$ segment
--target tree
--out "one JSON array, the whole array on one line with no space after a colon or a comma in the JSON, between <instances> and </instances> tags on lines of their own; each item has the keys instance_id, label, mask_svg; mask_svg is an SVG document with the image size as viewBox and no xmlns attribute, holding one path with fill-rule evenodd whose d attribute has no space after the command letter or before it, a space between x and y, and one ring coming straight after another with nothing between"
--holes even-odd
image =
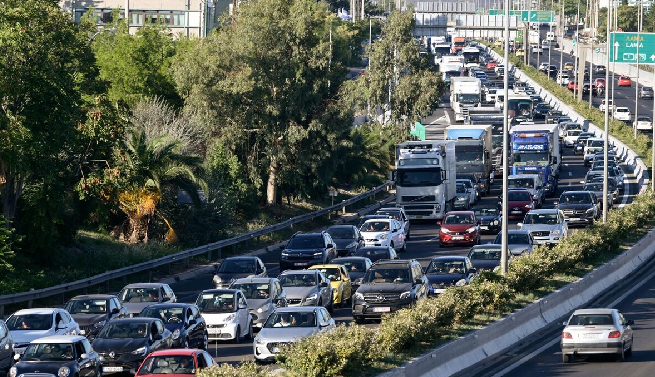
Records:
<instances>
[{"instance_id":1,"label":"tree","mask_svg":"<svg viewBox=\"0 0 655 377\"><path fill-rule=\"evenodd\" d=\"M617 8L617 28L621 29L625 32L636 32L638 27L638 7L634 6L622 5Z\"/></svg>"}]
</instances>

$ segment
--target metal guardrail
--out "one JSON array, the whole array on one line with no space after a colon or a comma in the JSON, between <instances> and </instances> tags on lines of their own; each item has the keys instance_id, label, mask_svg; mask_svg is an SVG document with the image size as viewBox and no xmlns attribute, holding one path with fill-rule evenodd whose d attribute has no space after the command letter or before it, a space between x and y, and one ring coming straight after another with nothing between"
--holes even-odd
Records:
<instances>
[{"instance_id":1,"label":"metal guardrail","mask_svg":"<svg viewBox=\"0 0 655 377\"><path fill-rule=\"evenodd\" d=\"M273 225L227 239L195 248L182 251L178 253L115 270L109 271L87 278L46 288L6 295L0 295L0 317L4 317L4 305L29 301L31 306L32 300L45 298L78 290L86 289L90 287L108 282L113 279L122 278L132 274L147 271L203 254L207 254L209 259L212 259L212 253L225 247L234 246L242 242L291 227L296 224L329 214L339 210L345 212L346 207L380 192L389 190L393 182L388 181L383 184L371 190L341 202L311 213L297 216Z\"/></svg>"}]
</instances>

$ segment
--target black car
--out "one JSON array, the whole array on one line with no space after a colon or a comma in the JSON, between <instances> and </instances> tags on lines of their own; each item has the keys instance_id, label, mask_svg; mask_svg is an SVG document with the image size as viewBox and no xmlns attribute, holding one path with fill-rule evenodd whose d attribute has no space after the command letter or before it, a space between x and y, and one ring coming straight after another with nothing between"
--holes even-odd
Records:
<instances>
[{"instance_id":1,"label":"black car","mask_svg":"<svg viewBox=\"0 0 655 377\"><path fill-rule=\"evenodd\" d=\"M446 287L469 285L477 276L477 272L470 260L465 256L444 256L433 258L425 271L425 276L427 277L429 285L429 295L437 295L445 291Z\"/></svg>"},{"instance_id":2,"label":"black car","mask_svg":"<svg viewBox=\"0 0 655 377\"><path fill-rule=\"evenodd\" d=\"M364 245L364 239L360 233L358 228L353 225L335 225L327 228L326 231L332 238L336 245L338 256L345 256L352 255Z\"/></svg>"},{"instance_id":3,"label":"black car","mask_svg":"<svg viewBox=\"0 0 655 377\"><path fill-rule=\"evenodd\" d=\"M548 112L552 110L550 106L545 103L541 103L536 106L535 107L533 111L533 118L534 120L541 119L545 119Z\"/></svg>"},{"instance_id":4,"label":"black car","mask_svg":"<svg viewBox=\"0 0 655 377\"><path fill-rule=\"evenodd\" d=\"M10 367L13 365L14 349L14 342L12 337L4 321L0 319L0 370L3 371L8 372Z\"/></svg>"},{"instance_id":5,"label":"black car","mask_svg":"<svg viewBox=\"0 0 655 377\"><path fill-rule=\"evenodd\" d=\"M238 257L232 257L224 259L220 265L216 265L213 281L215 288L228 288L232 282L240 278L253 277L267 277L267 272L266 267L260 258L251 256L240 256Z\"/></svg>"},{"instance_id":6,"label":"black car","mask_svg":"<svg viewBox=\"0 0 655 377\"><path fill-rule=\"evenodd\" d=\"M486 270L492 271L500 265L502 246L499 244L485 244L481 245L477 245L472 247L469 252L468 257L476 271L479 272ZM512 254L508 252L508 259Z\"/></svg>"},{"instance_id":7,"label":"black car","mask_svg":"<svg viewBox=\"0 0 655 377\"><path fill-rule=\"evenodd\" d=\"M95 294L91 295L83 295L75 296L67 302L65 308L79 325L82 334L92 341L106 323L113 319L129 317L129 311L122 304L117 296L105 294Z\"/></svg>"},{"instance_id":8,"label":"black car","mask_svg":"<svg viewBox=\"0 0 655 377\"><path fill-rule=\"evenodd\" d=\"M136 317L135 318L117 319L106 324L92 343L93 349L99 354L103 369L103 374L129 372L134 374L146 356L154 351L172 348L173 341L171 332L165 328L164 323L160 319Z\"/></svg>"},{"instance_id":9,"label":"black car","mask_svg":"<svg viewBox=\"0 0 655 377\"><path fill-rule=\"evenodd\" d=\"M560 197L556 207L563 212L565 219L570 227L577 224L584 225L592 225L600 216L598 200L593 192L587 191L565 191Z\"/></svg>"},{"instance_id":10,"label":"black car","mask_svg":"<svg viewBox=\"0 0 655 377\"><path fill-rule=\"evenodd\" d=\"M323 231L319 233L296 233L289 241L286 246L281 247L282 251L280 259L280 271L284 271L288 269L304 269L312 266L316 264L328 264L333 259L337 257L337 249L335 243L327 232Z\"/></svg>"},{"instance_id":11,"label":"black car","mask_svg":"<svg viewBox=\"0 0 655 377\"><path fill-rule=\"evenodd\" d=\"M348 272L351 280L352 292L355 292L360 285L361 281L365 274L371 267L373 263L369 258L365 257L352 256L348 257L337 258L332 261L333 264L339 264L344 266Z\"/></svg>"},{"instance_id":12,"label":"black car","mask_svg":"<svg viewBox=\"0 0 655 377\"><path fill-rule=\"evenodd\" d=\"M556 110L552 110L552 109L546 114L545 119L545 123L550 124L554 124L558 123L559 118L563 115L562 111Z\"/></svg>"},{"instance_id":13,"label":"black car","mask_svg":"<svg viewBox=\"0 0 655 377\"><path fill-rule=\"evenodd\" d=\"M397 252L392 247L386 246L372 246L361 248L355 255L355 256L368 258L374 263L379 260L386 259L398 259Z\"/></svg>"},{"instance_id":14,"label":"black car","mask_svg":"<svg viewBox=\"0 0 655 377\"><path fill-rule=\"evenodd\" d=\"M208 345L208 336L206 323L197 306L193 304L175 303L164 303L146 306L138 317L160 318L163 321L165 328L171 332L174 344L173 346L177 348L192 348L207 349Z\"/></svg>"},{"instance_id":15,"label":"black car","mask_svg":"<svg viewBox=\"0 0 655 377\"><path fill-rule=\"evenodd\" d=\"M415 305L417 301L426 297L428 293L428 281L419 263L415 260L390 260L377 262L365 275L360 286L353 297L352 312L355 323L362 323L365 318L379 318L385 313L395 312L400 309Z\"/></svg>"},{"instance_id":16,"label":"black car","mask_svg":"<svg viewBox=\"0 0 655 377\"><path fill-rule=\"evenodd\" d=\"M98 353L92 348L88 340L83 336L68 336L56 335L40 338L32 341L23 354L20 361L11 368L8 376L12 377L28 375L39 376L58 376L62 377L77 376L92 376L99 377L103 374L102 365Z\"/></svg>"},{"instance_id":17,"label":"black car","mask_svg":"<svg viewBox=\"0 0 655 377\"><path fill-rule=\"evenodd\" d=\"M481 233L488 233L497 234L500 230L502 226L502 218L501 214L499 210L496 206L488 206L484 207L478 207L474 208L475 219L479 222L479 228Z\"/></svg>"},{"instance_id":18,"label":"black car","mask_svg":"<svg viewBox=\"0 0 655 377\"><path fill-rule=\"evenodd\" d=\"M594 72L594 76L603 75L607 74L606 73L606 67L603 65L597 65L593 67Z\"/></svg>"}]
</instances>

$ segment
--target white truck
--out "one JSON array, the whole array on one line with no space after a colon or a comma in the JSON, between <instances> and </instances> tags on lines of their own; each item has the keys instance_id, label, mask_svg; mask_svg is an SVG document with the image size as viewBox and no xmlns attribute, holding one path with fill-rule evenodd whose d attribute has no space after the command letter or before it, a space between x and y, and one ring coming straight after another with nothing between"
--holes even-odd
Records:
<instances>
[{"instance_id":1,"label":"white truck","mask_svg":"<svg viewBox=\"0 0 655 377\"><path fill-rule=\"evenodd\" d=\"M451 107L454 112L456 122L463 122L466 118L466 109L468 108L481 106L482 85L480 79L473 77L452 77L450 81L450 99Z\"/></svg>"},{"instance_id":2,"label":"white truck","mask_svg":"<svg viewBox=\"0 0 655 377\"><path fill-rule=\"evenodd\" d=\"M424 141L409 141L396 145L395 175L396 193L396 199L397 205L403 208L410 220L423 219L429 219L442 220L445 214L453 208L454 199L456 195L456 169L455 142L442 140L426 140Z\"/></svg>"},{"instance_id":3,"label":"white truck","mask_svg":"<svg viewBox=\"0 0 655 377\"><path fill-rule=\"evenodd\" d=\"M488 193L490 189L490 181L489 179L492 168L492 125L477 125L466 124L462 125L451 125L445 129L445 139L455 141L456 161L456 169L459 174L473 174L477 179L475 183L479 185L482 193Z\"/></svg>"},{"instance_id":4,"label":"white truck","mask_svg":"<svg viewBox=\"0 0 655 377\"><path fill-rule=\"evenodd\" d=\"M448 83L452 77L460 77L464 75L465 66L464 57L460 55L442 55L441 60L439 64L439 70L443 75L444 80Z\"/></svg>"}]
</instances>

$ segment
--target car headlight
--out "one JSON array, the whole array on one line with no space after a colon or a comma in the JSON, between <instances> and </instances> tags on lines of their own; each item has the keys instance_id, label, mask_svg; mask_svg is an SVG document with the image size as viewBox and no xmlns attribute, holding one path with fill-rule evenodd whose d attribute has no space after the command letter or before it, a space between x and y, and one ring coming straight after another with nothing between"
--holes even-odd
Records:
<instances>
[{"instance_id":1,"label":"car headlight","mask_svg":"<svg viewBox=\"0 0 655 377\"><path fill-rule=\"evenodd\" d=\"M131 352L132 354L137 355L145 356L147 352L147 347L141 347Z\"/></svg>"},{"instance_id":2,"label":"car headlight","mask_svg":"<svg viewBox=\"0 0 655 377\"><path fill-rule=\"evenodd\" d=\"M464 279L460 279L460 280L456 282L455 286L460 287L466 285L466 280Z\"/></svg>"},{"instance_id":3,"label":"car headlight","mask_svg":"<svg viewBox=\"0 0 655 377\"><path fill-rule=\"evenodd\" d=\"M15 377L17 374L17 368L15 367L11 367L9 371L9 376L11 377Z\"/></svg>"},{"instance_id":4,"label":"car headlight","mask_svg":"<svg viewBox=\"0 0 655 377\"><path fill-rule=\"evenodd\" d=\"M560 235L561 233L561 229L553 229L555 230L551 231L551 235L556 236Z\"/></svg>"},{"instance_id":5,"label":"car headlight","mask_svg":"<svg viewBox=\"0 0 655 377\"><path fill-rule=\"evenodd\" d=\"M354 295L355 300L364 300L364 295L362 293L356 292Z\"/></svg>"},{"instance_id":6,"label":"car headlight","mask_svg":"<svg viewBox=\"0 0 655 377\"><path fill-rule=\"evenodd\" d=\"M316 293L315 293L311 295L306 297L305 300L305 301L309 301L316 300L318 298L318 294Z\"/></svg>"},{"instance_id":7,"label":"car headlight","mask_svg":"<svg viewBox=\"0 0 655 377\"><path fill-rule=\"evenodd\" d=\"M323 256L323 252L315 252L314 254L313 252L313 257L316 258L321 258Z\"/></svg>"},{"instance_id":8,"label":"car headlight","mask_svg":"<svg viewBox=\"0 0 655 377\"><path fill-rule=\"evenodd\" d=\"M100 328L104 327L104 326L106 322L106 320L101 320L103 321L100 321L94 324L95 329L96 328Z\"/></svg>"},{"instance_id":9,"label":"car headlight","mask_svg":"<svg viewBox=\"0 0 655 377\"><path fill-rule=\"evenodd\" d=\"M499 223L499 221L497 220L495 220L491 223L494 225L498 225Z\"/></svg>"},{"instance_id":10,"label":"car headlight","mask_svg":"<svg viewBox=\"0 0 655 377\"><path fill-rule=\"evenodd\" d=\"M476 229L476 227L474 226L469 228L465 231L468 233L473 233Z\"/></svg>"},{"instance_id":11,"label":"car headlight","mask_svg":"<svg viewBox=\"0 0 655 377\"><path fill-rule=\"evenodd\" d=\"M282 251L281 256L284 257L288 257L289 255L289 253L285 251Z\"/></svg>"},{"instance_id":12,"label":"car headlight","mask_svg":"<svg viewBox=\"0 0 655 377\"><path fill-rule=\"evenodd\" d=\"M254 341L257 344L264 344L265 342L264 340L259 337L256 337Z\"/></svg>"},{"instance_id":13,"label":"car headlight","mask_svg":"<svg viewBox=\"0 0 655 377\"><path fill-rule=\"evenodd\" d=\"M590 208L586 210L586 214L591 215L589 214L593 214L594 210L593 208Z\"/></svg>"},{"instance_id":14,"label":"car headlight","mask_svg":"<svg viewBox=\"0 0 655 377\"><path fill-rule=\"evenodd\" d=\"M400 299L407 299L411 297L411 291L407 291L400 294Z\"/></svg>"},{"instance_id":15,"label":"car headlight","mask_svg":"<svg viewBox=\"0 0 655 377\"><path fill-rule=\"evenodd\" d=\"M214 275L213 280L213 282L218 283L222 283L223 280L217 275Z\"/></svg>"},{"instance_id":16,"label":"car headlight","mask_svg":"<svg viewBox=\"0 0 655 377\"><path fill-rule=\"evenodd\" d=\"M386 240L388 238L388 234L384 233L386 234L379 235L381 236L377 237L381 240Z\"/></svg>"},{"instance_id":17,"label":"car headlight","mask_svg":"<svg viewBox=\"0 0 655 377\"><path fill-rule=\"evenodd\" d=\"M350 249L355 248L357 247L357 243L352 243L348 245L347 244L346 249Z\"/></svg>"},{"instance_id":18,"label":"car headlight","mask_svg":"<svg viewBox=\"0 0 655 377\"><path fill-rule=\"evenodd\" d=\"M172 333L172 337L175 341L176 340L179 338L180 334L180 330L178 329L177 329Z\"/></svg>"},{"instance_id":19,"label":"car headlight","mask_svg":"<svg viewBox=\"0 0 655 377\"><path fill-rule=\"evenodd\" d=\"M68 367L64 366L65 367L61 367L58 371L58 377L66 377L70 374L70 370Z\"/></svg>"},{"instance_id":20,"label":"car headlight","mask_svg":"<svg viewBox=\"0 0 655 377\"><path fill-rule=\"evenodd\" d=\"M531 203L524 206L526 207L524 208L531 209L533 208L533 204Z\"/></svg>"},{"instance_id":21,"label":"car headlight","mask_svg":"<svg viewBox=\"0 0 655 377\"><path fill-rule=\"evenodd\" d=\"M258 313L263 313L265 309L263 308L265 307L260 307L255 311Z\"/></svg>"},{"instance_id":22,"label":"car headlight","mask_svg":"<svg viewBox=\"0 0 655 377\"><path fill-rule=\"evenodd\" d=\"M440 231L444 233L449 234L451 233L451 231L445 228L441 228Z\"/></svg>"},{"instance_id":23,"label":"car headlight","mask_svg":"<svg viewBox=\"0 0 655 377\"><path fill-rule=\"evenodd\" d=\"M227 316L224 321L226 322L230 322L234 320L236 317L236 315L235 314L231 314Z\"/></svg>"},{"instance_id":24,"label":"car headlight","mask_svg":"<svg viewBox=\"0 0 655 377\"><path fill-rule=\"evenodd\" d=\"M464 201L467 199L463 197L458 197L457 196L456 201Z\"/></svg>"}]
</instances>

